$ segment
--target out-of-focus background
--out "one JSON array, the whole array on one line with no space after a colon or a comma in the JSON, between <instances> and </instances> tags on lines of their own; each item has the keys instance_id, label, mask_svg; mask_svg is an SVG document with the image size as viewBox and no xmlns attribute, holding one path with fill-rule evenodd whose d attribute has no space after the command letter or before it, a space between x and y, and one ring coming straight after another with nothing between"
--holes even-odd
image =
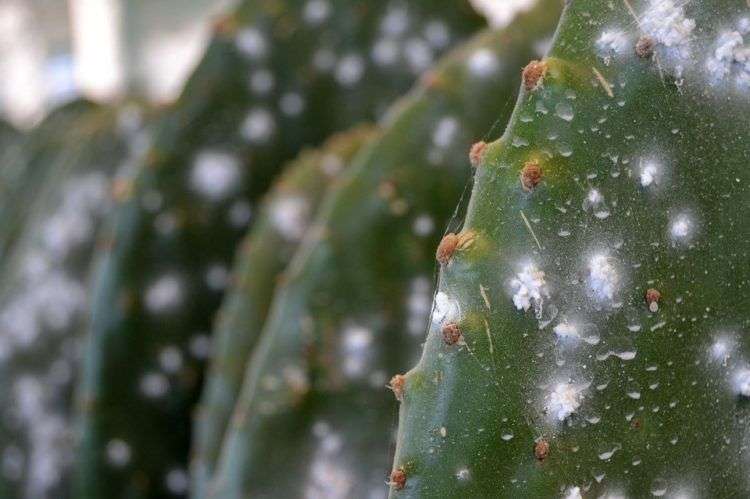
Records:
<instances>
[{"instance_id":1,"label":"out-of-focus background","mask_svg":"<svg viewBox=\"0 0 750 499\"><path fill-rule=\"evenodd\" d=\"M126 94L142 96L155 103L164 103L173 100L181 89L182 84L201 55L209 38L211 19L231 7L235 0L0 0L0 114L18 127L28 128L39 122L49 109L81 95L98 100L110 100Z\"/></svg>"},{"instance_id":2,"label":"out-of-focus background","mask_svg":"<svg viewBox=\"0 0 750 499\"><path fill-rule=\"evenodd\" d=\"M177 97L185 80L200 57L209 38L211 20L234 5L237 0L0 0L0 115L20 128L29 128L38 123L49 110L80 95L104 102L126 95L136 95L157 104L168 103ZM520 7L530 4L532 0L470 0L478 10L484 12L493 24L502 25Z\"/></svg>"}]
</instances>

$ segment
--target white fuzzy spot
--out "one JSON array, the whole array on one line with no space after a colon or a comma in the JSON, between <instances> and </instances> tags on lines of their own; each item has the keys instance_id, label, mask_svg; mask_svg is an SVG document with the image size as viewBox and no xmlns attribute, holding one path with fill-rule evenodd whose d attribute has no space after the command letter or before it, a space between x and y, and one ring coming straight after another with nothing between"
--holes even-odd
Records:
<instances>
[{"instance_id":1,"label":"white fuzzy spot","mask_svg":"<svg viewBox=\"0 0 750 499\"><path fill-rule=\"evenodd\" d=\"M676 74L680 76L684 65L691 63L690 37L696 26L695 20L685 17L684 1L676 2L672 0L649 0L649 4L640 19L639 24L644 33L652 38L657 45L656 49L662 61L674 66Z\"/></svg>"},{"instance_id":2,"label":"white fuzzy spot","mask_svg":"<svg viewBox=\"0 0 750 499\"><path fill-rule=\"evenodd\" d=\"M343 332L342 339L342 356L344 360L343 369L344 373L350 377L360 377L366 374L366 370L371 353L373 340L373 334L371 330L360 326L347 327Z\"/></svg>"},{"instance_id":3,"label":"white fuzzy spot","mask_svg":"<svg viewBox=\"0 0 750 499\"><path fill-rule=\"evenodd\" d=\"M399 45L397 40L390 38L380 38L374 44L371 51L371 57L376 64L380 66L388 66L393 64L398 60L399 54Z\"/></svg>"},{"instance_id":4,"label":"white fuzzy spot","mask_svg":"<svg viewBox=\"0 0 750 499\"><path fill-rule=\"evenodd\" d=\"M106 446L106 453L108 462L113 466L119 468L125 466L130 462L131 456L131 450L129 445L125 441L118 439L111 439Z\"/></svg>"},{"instance_id":5,"label":"white fuzzy spot","mask_svg":"<svg viewBox=\"0 0 750 499\"><path fill-rule=\"evenodd\" d=\"M303 237L307 228L309 215L309 206L307 200L301 197L287 196L275 200L272 204L270 212L270 218L276 231L284 238L291 241L298 241Z\"/></svg>"},{"instance_id":6,"label":"white fuzzy spot","mask_svg":"<svg viewBox=\"0 0 750 499\"><path fill-rule=\"evenodd\" d=\"M413 73L418 74L426 70L432 65L434 57L431 46L426 42L419 38L411 38L404 44L404 56L410 69Z\"/></svg>"},{"instance_id":7,"label":"white fuzzy spot","mask_svg":"<svg viewBox=\"0 0 750 499\"><path fill-rule=\"evenodd\" d=\"M750 85L750 46L745 45L743 35L737 31L722 33L718 38L715 44L715 48L706 62L706 67L712 84L716 84L729 78L732 77L739 86L746 86Z\"/></svg>"},{"instance_id":8,"label":"white fuzzy spot","mask_svg":"<svg viewBox=\"0 0 750 499\"><path fill-rule=\"evenodd\" d=\"M645 187L649 187L658 182L660 174L660 168L656 163L652 162L647 162L642 164L639 177L640 182L641 186Z\"/></svg>"},{"instance_id":9,"label":"white fuzzy spot","mask_svg":"<svg viewBox=\"0 0 750 499\"><path fill-rule=\"evenodd\" d=\"M527 311L533 306L538 318L541 314L542 308L544 298L549 296L545 278L545 273L537 268L535 265L530 263L525 265L521 272L517 273L510 283L513 293L512 301L517 310Z\"/></svg>"},{"instance_id":10,"label":"white fuzzy spot","mask_svg":"<svg viewBox=\"0 0 750 499\"><path fill-rule=\"evenodd\" d=\"M444 117L438 122L433 134L433 141L436 146L442 148L447 148L453 143L460 129L460 123L455 117Z\"/></svg>"},{"instance_id":11,"label":"white fuzzy spot","mask_svg":"<svg viewBox=\"0 0 750 499\"><path fill-rule=\"evenodd\" d=\"M391 7L381 21L380 26L380 31L388 35L395 36L404 34L409 27L410 20L407 11L400 7Z\"/></svg>"},{"instance_id":12,"label":"white fuzzy spot","mask_svg":"<svg viewBox=\"0 0 750 499\"><path fill-rule=\"evenodd\" d=\"M173 275L166 275L159 278L147 288L145 295L145 303L148 310L155 313L163 312L171 310L179 306L182 300L182 283L180 279Z\"/></svg>"},{"instance_id":13,"label":"white fuzzy spot","mask_svg":"<svg viewBox=\"0 0 750 499\"><path fill-rule=\"evenodd\" d=\"M624 32L617 30L607 30L602 32L596 42L596 46L600 56L607 60L614 55L621 55L631 50L632 51L631 42L628 37Z\"/></svg>"},{"instance_id":14,"label":"white fuzzy spot","mask_svg":"<svg viewBox=\"0 0 750 499\"><path fill-rule=\"evenodd\" d=\"M710 348L709 352L710 358L712 361L721 363L725 365L731 356L735 347L733 341L729 338L721 336L715 339Z\"/></svg>"},{"instance_id":15,"label":"white fuzzy spot","mask_svg":"<svg viewBox=\"0 0 750 499\"><path fill-rule=\"evenodd\" d=\"M298 116L305 108L305 102L302 96L297 93L291 92L283 95L279 102L279 106L283 114L290 116Z\"/></svg>"},{"instance_id":16,"label":"white fuzzy spot","mask_svg":"<svg viewBox=\"0 0 750 499\"><path fill-rule=\"evenodd\" d=\"M680 214L674 218L670 224L670 234L673 239L677 241L685 241L689 239L693 232L693 223L690 217L686 214Z\"/></svg>"},{"instance_id":17,"label":"white fuzzy spot","mask_svg":"<svg viewBox=\"0 0 750 499\"><path fill-rule=\"evenodd\" d=\"M252 144L261 144L267 142L275 132L276 128L276 123L274 117L268 110L262 108L258 108L250 111L242 123L240 132L242 136Z\"/></svg>"},{"instance_id":18,"label":"white fuzzy spot","mask_svg":"<svg viewBox=\"0 0 750 499\"><path fill-rule=\"evenodd\" d=\"M566 494L564 499L582 499L582 497L580 487L572 487L568 489L567 488Z\"/></svg>"},{"instance_id":19,"label":"white fuzzy spot","mask_svg":"<svg viewBox=\"0 0 750 499\"><path fill-rule=\"evenodd\" d=\"M427 40L434 48L439 49L445 48L450 42L451 37L449 29L446 24L440 21L431 21L426 26L424 30L424 35Z\"/></svg>"},{"instance_id":20,"label":"white fuzzy spot","mask_svg":"<svg viewBox=\"0 0 750 499\"><path fill-rule=\"evenodd\" d=\"M166 373L173 374L178 373L183 364L183 359L182 354L178 348L173 346L163 348L159 355L159 362L162 368Z\"/></svg>"},{"instance_id":21,"label":"white fuzzy spot","mask_svg":"<svg viewBox=\"0 0 750 499\"><path fill-rule=\"evenodd\" d=\"M272 90L275 84L275 78L271 72L267 70L258 70L251 75L250 80L250 88L253 93L260 95L266 95Z\"/></svg>"},{"instance_id":22,"label":"white fuzzy spot","mask_svg":"<svg viewBox=\"0 0 750 499\"><path fill-rule=\"evenodd\" d=\"M159 398L165 395L169 389L169 381L163 374L152 372L141 377L140 382L140 390L146 397L153 398Z\"/></svg>"},{"instance_id":23,"label":"white fuzzy spot","mask_svg":"<svg viewBox=\"0 0 750 499\"><path fill-rule=\"evenodd\" d=\"M338 434L333 432L329 425L325 422L316 422L313 426L313 434L317 440L316 450L311 460L309 468L309 474L305 483L304 499L344 499L351 497L353 485L352 474L338 458L343 444L342 437Z\"/></svg>"},{"instance_id":24,"label":"white fuzzy spot","mask_svg":"<svg viewBox=\"0 0 750 499\"><path fill-rule=\"evenodd\" d=\"M481 78L485 78L494 74L499 70L500 66L499 60L494 52L486 48L483 48L476 51L469 57L468 64L469 71L474 75Z\"/></svg>"},{"instance_id":25,"label":"white fuzzy spot","mask_svg":"<svg viewBox=\"0 0 750 499\"><path fill-rule=\"evenodd\" d=\"M494 28L501 28L509 24L513 18L519 11L526 10L535 4L533 0L469 0L476 11L487 18L489 24Z\"/></svg>"},{"instance_id":26,"label":"white fuzzy spot","mask_svg":"<svg viewBox=\"0 0 750 499\"><path fill-rule=\"evenodd\" d=\"M419 277L412 280L410 284L410 290L408 296L408 313L407 328L410 334L415 336L423 334L430 312L432 293L432 286L430 280L424 277Z\"/></svg>"},{"instance_id":27,"label":"white fuzzy spot","mask_svg":"<svg viewBox=\"0 0 750 499\"><path fill-rule=\"evenodd\" d=\"M189 483L188 476L184 469L176 468L168 472L165 478L165 483L167 488L172 494L181 495L187 491Z\"/></svg>"},{"instance_id":28,"label":"white fuzzy spot","mask_svg":"<svg viewBox=\"0 0 750 499\"><path fill-rule=\"evenodd\" d=\"M588 282L589 288L595 299L600 301L613 300L616 291L619 284L620 278L616 268L611 257L604 255L596 255L590 259L588 266L589 273Z\"/></svg>"},{"instance_id":29,"label":"white fuzzy spot","mask_svg":"<svg viewBox=\"0 0 750 499\"><path fill-rule=\"evenodd\" d=\"M206 150L197 154L190 173L190 184L193 190L211 200L216 201L224 199L238 188L240 181L240 167L239 162L235 157L225 153Z\"/></svg>"},{"instance_id":30,"label":"white fuzzy spot","mask_svg":"<svg viewBox=\"0 0 750 499\"><path fill-rule=\"evenodd\" d=\"M436 294L434 301L432 319L433 323L438 324L454 322L458 321L461 315L460 306L457 301L452 299L445 293L441 291Z\"/></svg>"},{"instance_id":31,"label":"white fuzzy spot","mask_svg":"<svg viewBox=\"0 0 750 499\"><path fill-rule=\"evenodd\" d=\"M732 380L733 384L734 391L739 395L750 398L750 369L742 368L735 372Z\"/></svg>"},{"instance_id":32,"label":"white fuzzy spot","mask_svg":"<svg viewBox=\"0 0 750 499\"><path fill-rule=\"evenodd\" d=\"M341 59L336 66L335 77L338 83L345 87L350 87L358 83L364 74L365 68L365 63L362 57L356 54L349 54L341 58Z\"/></svg>"},{"instance_id":33,"label":"white fuzzy spot","mask_svg":"<svg viewBox=\"0 0 750 499\"><path fill-rule=\"evenodd\" d=\"M582 393L585 387L576 386L570 383L557 383L549 394L546 408L549 415L557 421L563 421L572 415L581 405Z\"/></svg>"},{"instance_id":34,"label":"white fuzzy spot","mask_svg":"<svg viewBox=\"0 0 750 499\"><path fill-rule=\"evenodd\" d=\"M209 266L206 271L205 280L209 288L216 291L221 291L225 289L229 282L229 272L226 266L220 263L216 263Z\"/></svg>"},{"instance_id":35,"label":"white fuzzy spot","mask_svg":"<svg viewBox=\"0 0 750 499\"><path fill-rule=\"evenodd\" d=\"M237 47L243 54L252 59L257 59L267 56L268 44L265 37L262 32L254 28L247 28L240 31L237 35L235 41Z\"/></svg>"},{"instance_id":36,"label":"white fuzzy spot","mask_svg":"<svg viewBox=\"0 0 750 499\"><path fill-rule=\"evenodd\" d=\"M426 214L418 216L414 221L413 226L413 230L415 234L422 237L427 236L433 233L435 227L435 223L432 217Z\"/></svg>"},{"instance_id":37,"label":"white fuzzy spot","mask_svg":"<svg viewBox=\"0 0 750 499\"><path fill-rule=\"evenodd\" d=\"M331 13L331 7L328 1L324 0L309 0L305 5L303 14L303 18L307 24L316 26L321 24L327 20Z\"/></svg>"}]
</instances>

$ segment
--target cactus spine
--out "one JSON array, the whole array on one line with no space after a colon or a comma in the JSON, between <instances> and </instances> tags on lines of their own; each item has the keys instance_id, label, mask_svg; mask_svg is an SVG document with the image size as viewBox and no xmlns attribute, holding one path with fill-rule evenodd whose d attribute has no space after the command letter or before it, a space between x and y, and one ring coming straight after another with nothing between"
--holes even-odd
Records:
<instances>
[{"instance_id":1,"label":"cactus spine","mask_svg":"<svg viewBox=\"0 0 750 499\"><path fill-rule=\"evenodd\" d=\"M549 33L556 20L554 3L546 3L547 11L540 9L506 31L485 33L447 58L423 79L424 84L390 111L382 136L354 159L354 164L326 200L322 212L293 261L278 290L259 343L250 360L241 393L226 437L210 496L219 498L274 495L284 496L359 497L384 493L395 401L385 388L388 373L413 363L419 348L419 333L426 323L432 289L431 274L437 231L447 223L468 176L470 144L485 134L516 90L516 68L534 54L533 44Z\"/></svg>"},{"instance_id":2,"label":"cactus spine","mask_svg":"<svg viewBox=\"0 0 750 499\"><path fill-rule=\"evenodd\" d=\"M479 170L462 233L472 233L475 243L443 264L431 324L420 363L405 376L397 448L393 469L392 497L743 497L750 493L748 474L749 319L750 171L748 32L748 7L743 1L707 0L699 4L662 0L624 1L570 0L550 53L524 71L524 86L508 128L500 140L488 146ZM441 334L446 325L460 329L464 343L447 344Z\"/></svg>"}]
</instances>

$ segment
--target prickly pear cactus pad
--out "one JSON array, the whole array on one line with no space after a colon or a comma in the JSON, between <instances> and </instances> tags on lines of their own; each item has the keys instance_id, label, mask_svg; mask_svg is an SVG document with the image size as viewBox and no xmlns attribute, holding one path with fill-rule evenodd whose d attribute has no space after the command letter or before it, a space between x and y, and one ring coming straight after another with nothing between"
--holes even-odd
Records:
<instances>
[{"instance_id":1,"label":"prickly pear cactus pad","mask_svg":"<svg viewBox=\"0 0 750 499\"><path fill-rule=\"evenodd\" d=\"M333 137L319 150L304 151L294 163L288 166L276 185L269 192L262 204L253 229L241 244L234 268L235 284L225 297L215 328L213 356L195 423L193 456L191 466L194 484L192 496L204 497L208 478L212 472L227 424L238 395L249 353L254 346L266 317L278 278L291 259L329 186L341 176L357 151L376 135L374 128L361 126Z\"/></svg>"},{"instance_id":2,"label":"prickly pear cactus pad","mask_svg":"<svg viewBox=\"0 0 750 499\"><path fill-rule=\"evenodd\" d=\"M187 487L187 458L190 446L191 410L196 402L212 321L229 277L228 268L237 242L253 219L255 204L285 161L294 157L303 145L316 145L335 131L373 119L386 104L402 93L438 54L476 28L481 21L466 3L451 0L402 2L368 2L340 0L246 1L230 16L218 23L215 39L175 107L157 128L150 156L117 213L110 251L103 256L98 276L82 403L79 494L92 496L115 495L150 497L185 494Z\"/></svg>"},{"instance_id":3,"label":"prickly pear cactus pad","mask_svg":"<svg viewBox=\"0 0 750 499\"><path fill-rule=\"evenodd\" d=\"M404 378L398 442L393 468L392 497L747 497L750 493L750 345L746 339L750 329L750 81L750 8L745 1L707 0L701 2L569 0L549 56L527 67L522 94L503 138L485 148L462 233L475 241L444 264L422 359ZM451 344L444 340L444 330L459 330L462 340Z\"/></svg>"},{"instance_id":4,"label":"prickly pear cactus pad","mask_svg":"<svg viewBox=\"0 0 750 499\"><path fill-rule=\"evenodd\" d=\"M85 106L89 109L46 137L29 166L38 178L32 198L22 200L29 205L18 235L5 260L0 280L0 378L6 381L0 385L0 440L2 444L3 466L0 476L0 497L66 497L68 489L70 468L74 458L72 442L71 399L80 361L83 325L87 316L89 261L95 245L97 228L111 204L113 175L123 166L128 155L128 146L138 142L133 134L120 129L118 115L114 109ZM52 131L32 132L32 143Z\"/></svg>"},{"instance_id":5,"label":"prickly pear cactus pad","mask_svg":"<svg viewBox=\"0 0 750 499\"><path fill-rule=\"evenodd\" d=\"M534 45L550 33L558 15L548 6L547 12L537 10L535 18L527 17L506 31L484 34L454 54L424 78L423 85L391 111L382 137L355 158L353 165L326 200L322 212L290 266L277 293L259 343L249 364L209 496L222 498L255 496L347 498L352 497L385 497L396 405L394 394L385 388L392 373L414 363L428 316L437 241L454 210L470 172L469 147L490 130L494 119L509 111L523 61L534 54ZM475 156L481 156L481 146L476 146Z\"/></svg>"}]
</instances>

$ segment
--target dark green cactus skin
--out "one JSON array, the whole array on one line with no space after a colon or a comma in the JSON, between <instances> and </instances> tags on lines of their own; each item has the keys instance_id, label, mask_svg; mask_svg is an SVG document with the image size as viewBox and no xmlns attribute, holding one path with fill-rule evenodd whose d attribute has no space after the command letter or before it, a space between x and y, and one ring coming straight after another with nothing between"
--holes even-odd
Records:
<instances>
[{"instance_id":1,"label":"dark green cactus skin","mask_svg":"<svg viewBox=\"0 0 750 499\"><path fill-rule=\"evenodd\" d=\"M26 213L5 259L0 282L0 378L6 381L0 385L0 438L3 454L3 472L0 476L0 497L67 497L69 474L74 457L72 442L71 400L79 368L87 310L90 261L95 246L97 229L111 205L112 179L122 165L133 137L120 129L117 110L81 103L72 116L56 114L30 135L29 141L34 147L26 176L33 174L36 178L19 181L16 187L29 188L22 201ZM17 201L22 196L14 192Z\"/></svg>"},{"instance_id":2,"label":"dark green cactus skin","mask_svg":"<svg viewBox=\"0 0 750 499\"><path fill-rule=\"evenodd\" d=\"M70 129L79 130L81 125L78 121L87 119L88 113L95 107L92 103L80 100L66 105L54 111L39 125L33 130L25 135L4 143L0 159L2 163L0 171L0 243L0 267L8 260L5 256L9 253L9 249L23 227L23 222L32 204L27 200L35 199L46 176L50 171L49 164L62 158L60 151L74 144L76 150L69 149L70 155L75 158L78 153L76 149L83 145L69 140L69 136L60 131Z\"/></svg>"},{"instance_id":3,"label":"dark green cactus skin","mask_svg":"<svg viewBox=\"0 0 750 499\"><path fill-rule=\"evenodd\" d=\"M474 30L481 22L466 3L449 0L400 3L351 1L308 2L299 1L245 1L236 13L218 24L218 34L176 106L157 127L150 159L135 181L132 198L118 208L110 252L101 256L81 404L81 437L78 492L82 497L122 496L157 497L185 494L187 486L186 472L191 436L191 411L198 398L208 332L224 291L226 277L236 244L245 232L255 205L285 161L294 157L303 145L317 145L332 133L375 118L385 105L407 89L426 60L424 53L439 54L449 44ZM371 62L370 54L384 26L397 47L396 60L383 66ZM405 71L399 50L411 42L417 42L416 71ZM108 459L107 448L128 449L130 461L114 467Z\"/></svg>"},{"instance_id":4,"label":"dark green cactus skin","mask_svg":"<svg viewBox=\"0 0 750 499\"><path fill-rule=\"evenodd\" d=\"M750 313L750 168L750 92L742 82L749 69L735 61L719 81L712 69L723 32L741 29L750 11L745 1L711 0L699 2L570 0L547 60L548 70L540 87L522 93L505 135L489 148L478 173L463 230L475 232L475 244L442 269L439 287L443 304L454 301L455 309L435 315L420 362L406 377L394 469L402 472L406 482L392 488L392 497L747 497L750 493L747 450L750 418L748 373ZM536 160L544 173L534 192L524 192L519 178L527 162ZM602 54L602 31L622 29L626 40L619 54ZM447 346L439 336L442 325L455 321L465 337L465 346ZM519 274L530 264L543 273L546 291ZM656 57L636 55L636 42L650 35ZM522 305L539 290L526 311Z\"/></svg>"},{"instance_id":5,"label":"dark green cactus skin","mask_svg":"<svg viewBox=\"0 0 750 499\"><path fill-rule=\"evenodd\" d=\"M382 137L356 158L350 170L327 198L320 216L288 269L276 295L260 341L248 365L242 389L224 445L209 497L384 497L390 457L396 404L392 393L385 389L390 374L414 363L420 347L420 333L428 317L436 239L450 218L469 174L468 152L473 141L483 137L514 96L521 62L534 55L533 44L549 34L558 17L547 2L548 12L538 11L533 23L529 17L504 32L485 33L453 54L424 79L424 84L391 110Z\"/></svg>"},{"instance_id":6,"label":"dark green cactus skin","mask_svg":"<svg viewBox=\"0 0 750 499\"><path fill-rule=\"evenodd\" d=\"M277 183L265 197L253 228L241 244L233 269L235 284L227 294L218 315L213 338L214 345L212 357L195 423L193 457L191 461L192 496L204 498L207 485L220 449L221 442L242 382L246 361L258 337L266 317L277 281L291 259L328 188L340 177L356 152L377 134L372 127L359 127L332 137L318 150L303 152L300 157L287 167Z\"/></svg>"}]
</instances>

